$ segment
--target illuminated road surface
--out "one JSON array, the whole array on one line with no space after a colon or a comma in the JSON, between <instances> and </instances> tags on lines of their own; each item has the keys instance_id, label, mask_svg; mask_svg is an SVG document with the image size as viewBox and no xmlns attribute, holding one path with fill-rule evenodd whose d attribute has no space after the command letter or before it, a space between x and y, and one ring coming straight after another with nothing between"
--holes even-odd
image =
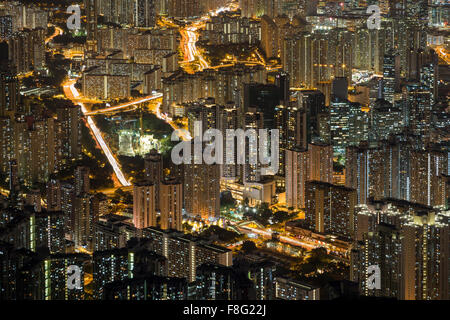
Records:
<instances>
[{"instance_id":1,"label":"illuminated road surface","mask_svg":"<svg viewBox=\"0 0 450 320\"><path fill-rule=\"evenodd\" d=\"M182 39L180 44L181 48L184 53L184 61L181 63L189 63L194 61L197 56L199 63L199 71L210 67L202 55L196 47L196 43L199 37L198 30L204 26L204 22L212 16L214 16L222 12L234 10L238 8L237 3L233 3L223 7L219 8L203 16L196 22L195 22L188 27L180 30L181 36L182 34Z\"/></svg>"},{"instance_id":2,"label":"illuminated road surface","mask_svg":"<svg viewBox=\"0 0 450 320\"><path fill-rule=\"evenodd\" d=\"M448 64L450 64L450 55L446 53L445 49L441 47L437 47L436 49L437 49L436 51L441 59L442 59Z\"/></svg>"},{"instance_id":3,"label":"illuminated road surface","mask_svg":"<svg viewBox=\"0 0 450 320\"><path fill-rule=\"evenodd\" d=\"M124 186L128 186L132 185L128 182L120 168L120 167L107 144L106 143L103 138L100 131L93 121L91 116L86 116L87 122L92 132L107 158L113 169L120 183ZM74 86L76 82L72 80L67 82L63 85L66 96L68 99L75 101L79 94L77 90ZM83 114L87 115L87 110L83 103L77 101L76 104L80 104Z\"/></svg>"},{"instance_id":4,"label":"illuminated road surface","mask_svg":"<svg viewBox=\"0 0 450 320\"><path fill-rule=\"evenodd\" d=\"M302 247L308 250L310 250L321 247L325 248L329 254L338 259L340 259L343 261L348 261L348 258L344 257L343 255L345 251L341 249L337 249L333 246L329 244L317 243L301 240L290 237L280 235L279 238L280 241L286 243L296 246ZM272 232L265 229L254 228L247 226L237 226L238 229L243 232L251 232L262 236L268 238L272 238Z\"/></svg>"},{"instance_id":5,"label":"illuminated road surface","mask_svg":"<svg viewBox=\"0 0 450 320\"><path fill-rule=\"evenodd\" d=\"M93 115L105 113L115 111L122 109L138 104L162 98L163 94L161 93L155 93L157 94L140 99L129 102L116 106L98 110L93 111L89 112L86 112L85 115L90 116L88 115Z\"/></svg>"},{"instance_id":6,"label":"illuminated road surface","mask_svg":"<svg viewBox=\"0 0 450 320\"><path fill-rule=\"evenodd\" d=\"M160 109L161 105L159 102L154 113L158 118L164 121L168 124L175 130L181 129L175 124L175 123L172 119L165 114L161 113ZM181 137L183 141L188 141L192 140L192 138L189 132L187 130L185 131L179 131L179 137Z\"/></svg>"},{"instance_id":7,"label":"illuminated road surface","mask_svg":"<svg viewBox=\"0 0 450 320\"><path fill-rule=\"evenodd\" d=\"M60 28L56 26L53 27L55 27L55 30L54 34L49 37L45 39L45 44L47 44L55 38L55 37L63 34L63 30Z\"/></svg>"},{"instance_id":8,"label":"illuminated road surface","mask_svg":"<svg viewBox=\"0 0 450 320\"><path fill-rule=\"evenodd\" d=\"M184 52L184 61L181 63L189 63L194 61L196 56L198 58L199 66L199 71L202 71L204 69L209 68L209 65L198 50L196 46L196 42L198 41L198 35L197 31L200 27L199 23L194 25L183 30L179 30L182 36L181 46Z\"/></svg>"},{"instance_id":9,"label":"illuminated road surface","mask_svg":"<svg viewBox=\"0 0 450 320\"><path fill-rule=\"evenodd\" d=\"M0 187L0 194L7 197L9 196L10 191L6 189Z\"/></svg>"},{"instance_id":10,"label":"illuminated road surface","mask_svg":"<svg viewBox=\"0 0 450 320\"><path fill-rule=\"evenodd\" d=\"M314 245L301 241L291 238L283 236L280 236L280 240L283 242L291 244L297 246L303 247L310 250L319 247L318 245ZM239 227L237 228L250 231L253 233L261 235L267 237L271 238L273 233L265 230L254 228L248 227L250 226L246 226L244 227Z\"/></svg>"}]
</instances>

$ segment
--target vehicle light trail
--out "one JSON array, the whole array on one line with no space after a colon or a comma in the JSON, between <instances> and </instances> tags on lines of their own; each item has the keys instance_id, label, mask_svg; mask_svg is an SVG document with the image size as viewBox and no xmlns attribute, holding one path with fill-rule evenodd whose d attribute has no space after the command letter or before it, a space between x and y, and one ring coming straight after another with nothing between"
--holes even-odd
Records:
<instances>
[{"instance_id":1,"label":"vehicle light trail","mask_svg":"<svg viewBox=\"0 0 450 320\"><path fill-rule=\"evenodd\" d=\"M84 115L86 115L87 122L92 132L107 158L113 169L120 183L124 186L132 186L127 180L122 172L118 163L114 157L110 149L104 140L102 136L100 131L93 121L91 116L87 115L87 110L84 104L80 102L74 102L82 107L81 108ZM74 86L75 82L70 80L63 85L64 91L67 97L71 100L75 101L80 96L77 90Z\"/></svg>"},{"instance_id":2,"label":"vehicle light trail","mask_svg":"<svg viewBox=\"0 0 450 320\"><path fill-rule=\"evenodd\" d=\"M198 35L197 31L200 25L196 24L193 26L189 27L184 30L179 30L182 36L182 40L180 44L182 49L184 53L184 59L183 63L190 63L194 61L196 56L198 59L200 71L204 69L209 68L209 65L203 57L199 51L196 46L196 42L198 41Z\"/></svg>"},{"instance_id":3,"label":"vehicle light trail","mask_svg":"<svg viewBox=\"0 0 450 320\"><path fill-rule=\"evenodd\" d=\"M49 37L45 39L45 44L47 44L55 38L55 37L63 34L63 30L60 28L56 26L53 27L55 27L55 30L54 34Z\"/></svg>"},{"instance_id":4,"label":"vehicle light trail","mask_svg":"<svg viewBox=\"0 0 450 320\"><path fill-rule=\"evenodd\" d=\"M291 244L297 246L303 247L310 250L318 247L320 246L310 244L284 236L280 236L280 241ZM267 237L272 237L272 232L255 228L253 228L246 226L238 227L238 228L243 229L245 229L254 233L257 234Z\"/></svg>"},{"instance_id":5,"label":"vehicle light trail","mask_svg":"<svg viewBox=\"0 0 450 320\"><path fill-rule=\"evenodd\" d=\"M204 69L210 68L210 66L196 46L196 41L197 43L199 37L198 30L204 26L206 21L212 16L218 15L219 13L238 9L238 5L234 3L231 3L224 7L221 7L201 17L198 21L193 23L189 26L185 28L180 30L182 37L180 44L181 49L184 53L184 60L182 63L186 64L194 61L197 56L199 66L199 71L202 71Z\"/></svg>"},{"instance_id":6,"label":"vehicle light trail","mask_svg":"<svg viewBox=\"0 0 450 320\"><path fill-rule=\"evenodd\" d=\"M119 106L110 107L85 113L87 116L105 113L119 110L127 107L146 102L162 98L163 94L162 93L158 93L151 96L146 97L138 100L133 101L118 105Z\"/></svg>"},{"instance_id":7,"label":"vehicle light trail","mask_svg":"<svg viewBox=\"0 0 450 320\"><path fill-rule=\"evenodd\" d=\"M450 55L446 53L445 49L442 47L438 47L437 46L436 51L440 58L446 62L448 64L450 64Z\"/></svg>"},{"instance_id":8,"label":"vehicle light trail","mask_svg":"<svg viewBox=\"0 0 450 320\"><path fill-rule=\"evenodd\" d=\"M160 119L164 121L171 126L174 130L178 130L179 129L172 119L165 114L163 113L161 113L160 109L161 103L158 103L158 104L155 111L154 112L156 116ZM192 138L189 132L187 132L179 131L179 137L181 137L183 141L188 141L192 140Z\"/></svg>"},{"instance_id":9,"label":"vehicle light trail","mask_svg":"<svg viewBox=\"0 0 450 320\"><path fill-rule=\"evenodd\" d=\"M306 241L288 236L279 235L279 239L281 242L290 244L296 246L302 247L308 250L310 250L321 247L325 248L329 254L335 257L335 258L347 260L343 255L345 255L347 250L345 249L341 249L337 248L331 244L325 244L318 241ZM260 235L267 238L271 238L273 234L272 232L265 229L250 227L246 225L244 226L237 226L238 229Z\"/></svg>"},{"instance_id":10,"label":"vehicle light trail","mask_svg":"<svg viewBox=\"0 0 450 320\"><path fill-rule=\"evenodd\" d=\"M0 188L0 194L4 196L8 197L10 193L10 191L1 187Z\"/></svg>"}]
</instances>

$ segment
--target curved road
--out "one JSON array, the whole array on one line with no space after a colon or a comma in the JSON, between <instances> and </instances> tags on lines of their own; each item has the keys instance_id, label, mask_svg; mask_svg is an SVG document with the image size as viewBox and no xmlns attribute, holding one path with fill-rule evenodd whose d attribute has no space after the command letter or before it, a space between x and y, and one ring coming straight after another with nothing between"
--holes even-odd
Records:
<instances>
[{"instance_id":1,"label":"curved road","mask_svg":"<svg viewBox=\"0 0 450 320\"><path fill-rule=\"evenodd\" d=\"M47 44L52 41L55 37L63 34L63 30L60 28L56 26L48 24L50 25L48 26L52 26L56 29L55 30L54 34L49 37L45 39L45 44Z\"/></svg>"},{"instance_id":2,"label":"curved road","mask_svg":"<svg viewBox=\"0 0 450 320\"><path fill-rule=\"evenodd\" d=\"M235 3L231 3L208 13L201 17L196 21L189 26L183 29L179 29L182 37L180 44L180 46L184 54L184 61L180 62L185 64L192 63L197 57L199 64L199 71L203 70L210 67L209 65L197 48L196 43L199 37L198 30L204 26L206 20L207 20L212 16L218 15L221 12L229 11L237 9L238 5Z\"/></svg>"},{"instance_id":3,"label":"curved road","mask_svg":"<svg viewBox=\"0 0 450 320\"><path fill-rule=\"evenodd\" d=\"M164 94L160 93L156 93L156 94L128 102L115 106L97 110L89 112L86 112L85 115L93 115L105 113L115 111L126 108L130 106L162 98Z\"/></svg>"}]
</instances>

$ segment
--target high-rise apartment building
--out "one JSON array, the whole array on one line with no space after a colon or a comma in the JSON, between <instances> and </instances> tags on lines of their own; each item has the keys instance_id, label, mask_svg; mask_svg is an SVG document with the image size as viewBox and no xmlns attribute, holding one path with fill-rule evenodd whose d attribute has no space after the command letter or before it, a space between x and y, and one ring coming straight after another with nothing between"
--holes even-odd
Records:
<instances>
[{"instance_id":1,"label":"high-rise apartment building","mask_svg":"<svg viewBox=\"0 0 450 320\"><path fill-rule=\"evenodd\" d=\"M133 0L133 10L134 8L133 20L135 27L143 28L147 28L154 27L156 24L155 0Z\"/></svg>"},{"instance_id":2,"label":"high-rise apartment building","mask_svg":"<svg viewBox=\"0 0 450 320\"><path fill-rule=\"evenodd\" d=\"M288 300L320 300L320 288L303 282L288 278L276 276L275 279L275 296L277 299Z\"/></svg>"},{"instance_id":3,"label":"high-rise apartment building","mask_svg":"<svg viewBox=\"0 0 450 320\"><path fill-rule=\"evenodd\" d=\"M448 154L444 152L430 148L424 148L415 141L394 141L387 143L382 143L375 147L364 146L347 148L346 157L346 186L357 190L358 204L366 204L369 198L379 200L386 197L405 200L432 206L440 206L445 205L445 176L448 171Z\"/></svg>"},{"instance_id":4,"label":"high-rise apartment building","mask_svg":"<svg viewBox=\"0 0 450 320\"><path fill-rule=\"evenodd\" d=\"M196 268L205 263L209 263L218 264L224 266L232 266L231 251L225 248L203 242L201 239L189 236L176 231L161 230L151 227L143 230L143 236L154 240L154 244L153 251L168 258L168 277L182 277L187 278L188 284L196 280Z\"/></svg>"},{"instance_id":5,"label":"high-rise apartment building","mask_svg":"<svg viewBox=\"0 0 450 320\"><path fill-rule=\"evenodd\" d=\"M398 106L394 106L386 100L381 99L377 99L371 109L369 113L370 120L369 125L369 141L378 141L387 140L391 134L399 134L403 127L403 115L402 110Z\"/></svg>"},{"instance_id":6,"label":"high-rise apartment building","mask_svg":"<svg viewBox=\"0 0 450 320\"><path fill-rule=\"evenodd\" d=\"M355 207L357 203L356 194L356 190L323 182L311 181L307 181L305 188L306 197L305 204L306 208L305 213L305 219L310 228L318 232L330 234L343 237L348 239L352 237L354 225L353 221L354 217Z\"/></svg>"},{"instance_id":7,"label":"high-rise apartment building","mask_svg":"<svg viewBox=\"0 0 450 320\"><path fill-rule=\"evenodd\" d=\"M46 248L52 253L58 253L65 252L64 223L64 215L60 212L50 212L43 210L40 212L35 212L33 206L25 206L23 210L18 211L16 210L4 224L5 228L0 236L0 240L13 245L17 250L21 248L35 252L39 249Z\"/></svg>"},{"instance_id":8,"label":"high-rise apartment building","mask_svg":"<svg viewBox=\"0 0 450 320\"><path fill-rule=\"evenodd\" d=\"M18 280L20 289L20 293L21 299L44 300L81 300L85 299L84 284L85 268L90 259L89 255L83 254L57 254L53 255L48 255L32 262L23 268ZM79 287L71 288L68 287L68 276L69 266L75 266L80 272L80 279Z\"/></svg>"},{"instance_id":9,"label":"high-rise apartment building","mask_svg":"<svg viewBox=\"0 0 450 320\"><path fill-rule=\"evenodd\" d=\"M98 32L97 26L98 26L99 1L100 0L84 0L84 7L86 11L86 19L87 25L86 29L87 35L87 51L92 53L97 52L98 48L97 46Z\"/></svg>"},{"instance_id":10,"label":"high-rise apartment building","mask_svg":"<svg viewBox=\"0 0 450 320\"><path fill-rule=\"evenodd\" d=\"M235 104L229 104L220 110L219 121L219 125L217 128L221 130L225 133L224 138L224 158L223 163L220 167L221 173L221 179L230 180L236 180L240 175L240 165L237 164L237 153L235 148L230 144L226 144L226 134L227 130L237 130L240 126L240 117L238 113L239 111ZM227 163L226 157L228 153L232 157L233 161L228 161L232 163Z\"/></svg>"},{"instance_id":11,"label":"high-rise apartment building","mask_svg":"<svg viewBox=\"0 0 450 320\"><path fill-rule=\"evenodd\" d=\"M93 218L91 213L90 200L90 196L87 194L80 194L75 197L74 204L73 236L73 240L75 244L75 246L79 246L90 249L92 244Z\"/></svg>"},{"instance_id":12,"label":"high-rise apartment building","mask_svg":"<svg viewBox=\"0 0 450 320\"><path fill-rule=\"evenodd\" d=\"M332 183L333 179L333 154L331 145L309 144L307 149L294 149L286 150L286 175L285 179L286 193L286 202L288 207L292 207L297 209L301 208L305 208L305 188L306 182L312 180Z\"/></svg>"},{"instance_id":13,"label":"high-rise apartment building","mask_svg":"<svg viewBox=\"0 0 450 320\"><path fill-rule=\"evenodd\" d=\"M156 207L155 188L155 184L150 182L142 182L134 185L133 190L133 223L136 228L141 229L153 226L153 227L157 226L156 215Z\"/></svg>"},{"instance_id":14,"label":"high-rise apartment building","mask_svg":"<svg viewBox=\"0 0 450 320\"><path fill-rule=\"evenodd\" d=\"M396 66L395 64L396 60L396 56L392 54L387 54L384 56L383 73L383 91L384 99L393 105L395 101L394 99L396 86Z\"/></svg>"},{"instance_id":15,"label":"high-rise apartment building","mask_svg":"<svg viewBox=\"0 0 450 320\"><path fill-rule=\"evenodd\" d=\"M254 45L259 43L261 39L261 27L259 21L253 19L245 18L226 13L222 13L217 16L212 17L210 21L206 21L205 29L202 33L201 37L211 45L243 44Z\"/></svg>"},{"instance_id":16,"label":"high-rise apartment building","mask_svg":"<svg viewBox=\"0 0 450 320\"><path fill-rule=\"evenodd\" d=\"M7 40L12 36L13 32L13 17L10 15L3 15L1 16L0 17L0 40L3 41Z\"/></svg>"},{"instance_id":17,"label":"high-rise apartment building","mask_svg":"<svg viewBox=\"0 0 450 320\"><path fill-rule=\"evenodd\" d=\"M38 70L43 71L45 68L45 43L46 29L42 28L31 30L26 29L15 33L10 38L8 42L9 52L9 57L16 69L17 73L27 73L33 70Z\"/></svg>"},{"instance_id":18,"label":"high-rise apartment building","mask_svg":"<svg viewBox=\"0 0 450 320\"><path fill-rule=\"evenodd\" d=\"M449 215L447 211L435 210L429 207L407 202L392 201L387 199L359 206L355 225L355 236L357 240L352 255L351 280L359 282L361 294L372 296L391 297L404 300L443 300L448 299L448 266L450 250L448 240L450 227L449 222ZM369 278L368 268L373 265L380 267L380 289L371 289L368 284Z\"/></svg>"},{"instance_id":19,"label":"high-rise apartment building","mask_svg":"<svg viewBox=\"0 0 450 320\"><path fill-rule=\"evenodd\" d=\"M96 5L97 15L101 15L103 23L107 22L122 25L129 25L140 28L150 28L155 26L156 21L155 0L96 0L95 7ZM89 13L94 14L89 11Z\"/></svg>"},{"instance_id":20,"label":"high-rise apartment building","mask_svg":"<svg viewBox=\"0 0 450 320\"><path fill-rule=\"evenodd\" d=\"M127 243L131 238L139 236L139 230L130 222L124 220L128 220L128 218L121 216L110 214L99 217L94 223L93 231L94 235L93 251L102 251L125 247Z\"/></svg>"},{"instance_id":21,"label":"high-rise apartment building","mask_svg":"<svg viewBox=\"0 0 450 320\"><path fill-rule=\"evenodd\" d=\"M151 149L149 155L148 153L144 159L145 161L145 175L146 179L152 182L156 183L162 180L163 168L163 164L162 155L155 149Z\"/></svg>"},{"instance_id":22,"label":"high-rise apartment building","mask_svg":"<svg viewBox=\"0 0 450 320\"><path fill-rule=\"evenodd\" d=\"M161 229L165 230L170 229L181 231L183 231L182 220L183 192L182 184L176 180L166 180L161 182L160 187L160 196L159 200L161 215Z\"/></svg>"},{"instance_id":23,"label":"high-rise apartment building","mask_svg":"<svg viewBox=\"0 0 450 320\"><path fill-rule=\"evenodd\" d=\"M77 196L83 194L88 194L90 191L90 171L89 167L80 166L76 168L75 173L75 193Z\"/></svg>"},{"instance_id":24,"label":"high-rise apartment building","mask_svg":"<svg viewBox=\"0 0 450 320\"><path fill-rule=\"evenodd\" d=\"M134 239L129 241L126 247L122 248L94 252L93 259L94 296L98 299L102 299L105 287L108 283L130 279L138 277L154 275L159 276L166 276L168 267L166 258L153 252L146 247L145 242L146 239Z\"/></svg>"},{"instance_id":25,"label":"high-rise apartment building","mask_svg":"<svg viewBox=\"0 0 450 320\"><path fill-rule=\"evenodd\" d=\"M323 142L327 142L326 136L327 132L324 131L322 127L322 119L324 115L329 113L329 110L325 107L326 97L321 91L317 90L302 90L296 91L297 97L297 103L299 107L306 113L306 135L303 140L307 143L316 142L320 141Z\"/></svg>"},{"instance_id":26,"label":"high-rise apartment building","mask_svg":"<svg viewBox=\"0 0 450 320\"><path fill-rule=\"evenodd\" d=\"M199 164L194 163L199 160L192 156L193 160L191 164L184 164L184 184L183 188L184 200L184 208L189 215L194 217L199 216L203 219L215 220L219 218L220 212L220 166L217 164L208 165L203 163ZM193 150L193 142L191 146Z\"/></svg>"},{"instance_id":27,"label":"high-rise apartment building","mask_svg":"<svg viewBox=\"0 0 450 320\"><path fill-rule=\"evenodd\" d=\"M28 205L33 207L36 213L37 212L41 212L42 208L41 201L41 194L39 189L34 188L34 189L29 190L26 194L25 201L25 205Z\"/></svg>"},{"instance_id":28,"label":"high-rise apartment building","mask_svg":"<svg viewBox=\"0 0 450 320\"><path fill-rule=\"evenodd\" d=\"M60 181L55 179L51 179L47 184L46 192L47 208L48 211L60 211L62 210L61 185Z\"/></svg>"},{"instance_id":29,"label":"high-rise apartment building","mask_svg":"<svg viewBox=\"0 0 450 320\"><path fill-rule=\"evenodd\" d=\"M69 240L73 240L73 233L75 229L74 222L75 224L75 189L73 185L69 183L62 183L61 186L61 209L64 213L65 217L65 232Z\"/></svg>"},{"instance_id":30,"label":"high-rise apartment building","mask_svg":"<svg viewBox=\"0 0 450 320\"><path fill-rule=\"evenodd\" d=\"M429 87L422 86L420 83L411 83L403 87L404 120L404 124L412 129L415 134L425 136L423 137L428 137L430 133L430 129L432 113L432 93Z\"/></svg>"},{"instance_id":31,"label":"high-rise apartment building","mask_svg":"<svg viewBox=\"0 0 450 320\"><path fill-rule=\"evenodd\" d=\"M5 66L1 66L0 77L0 102L1 106L0 111L0 117L10 117L14 115L18 110L20 99L19 83L17 78L11 70L7 70L8 65L3 65Z\"/></svg>"},{"instance_id":32,"label":"high-rise apartment building","mask_svg":"<svg viewBox=\"0 0 450 320\"><path fill-rule=\"evenodd\" d=\"M256 182L260 182L262 178L261 169L261 161L257 145L259 145L260 138L259 130L264 128L264 121L263 112L257 112L255 108L249 108L247 112L244 115L244 131L249 133L249 142L251 138L251 142L245 143L245 163L243 166L243 181L251 183ZM251 134L252 131L255 134ZM256 159L258 161L253 161Z\"/></svg>"},{"instance_id":33,"label":"high-rise apartment building","mask_svg":"<svg viewBox=\"0 0 450 320\"><path fill-rule=\"evenodd\" d=\"M62 106L57 108L57 120L60 127L60 134L59 138L61 142L61 158L66 159L74 159L79 160L81 157L81 106Z\"/></svg>"},{"instance_id":34,"label":"high-rise apartment building","mask_svg":"<svg viewBox=\"0 0 450 320\"><path fill-rule=\"evenodd\" d=\"M385 188L385 184L391 184L388 179L389 175L386 173L388 169L388 163L386 163L386 159L388 159L388 152L383 148L376 149L367 147L348 147L346 150L346 185L347 187L356 189L358 204L366 204L369 198L379 199L385 197L385 189L390 190L388 186Z\"/></svg>"},{"instance_id":35,"label":"high-rise apartment building","mask_svg":"<svg viewBox=\"0 0 450 320\"><path fill-rule=\"evenodd\" d=\"M275 112L275 123L276 127L279 131L279 140L280 144L279 157L279 170L278 175L285 176L286 159L285 158L287 150L299 147L306 148L308 135L307 126L307 119L306 112L294 106L286 107L282 105L276 107Z\"/></svg>"},{"instance_id":36,"label":"high-rise apartment building","mask_svg":"<svg viewBox=\"0 0 450 320\"><path fill-rule=\"evenodd\" d=\"M157 300L186 300L188 296L188 287L186 279L180 278L153 276L147 276L130 279L108 283L105 287L105 300L148 300L152 301Z\"/></svg>"},{"instance_id":37,"label":"high-rise apartment building","mask_svg":"<svg viewBox=\"0 0 450 320\"><path fill-rule=\"evenodd\" d=\"M361 110L359 103L353 103L346 100L332 99L330 106L330 134L335 154L344 154L346 146L357 145L362 141L367 141L369 128L369 118L367 113Z\"/></svg>"},{"instance_id":38,"label":"high-rise apartment building","mask_svg":"<svg viewBox=\"0 0 450 320\"><path fill-rule=\"evenodd\" d=\"M237 281L239 280L238 276L232 268L219 265L209 264L203 264L196 269L196 300L235 300L239 299L238 285Z\"/></svg>"},{"instance_id":39,"label":"high-rise apartment building","mask_svg":"<svg viewBox=\"0 0 450 320\"><path fill-rule=\"evenodd\" d=\"M223 7L227 2L223 0L206 0L201 2L192 0L167 0L167 12L168 16L172 17L183 18L196 17L201 16L206 13L215 10L220 7Z\"/></svg>"},{"instance_id":40,"label":"high-rise apartment building","mask_svg":"<svg viewBox=\"0 0 450 320\"><path fill-rule=\"evenodd\" d=\"M145 171L145 179L155 185L155 208L158 212L160 209L160 196L161 182L163 179L163 163L162 154L158 153L157 149L152 149L149 154L146 155L144 159Z\"/></svg>"}]
</instances>

